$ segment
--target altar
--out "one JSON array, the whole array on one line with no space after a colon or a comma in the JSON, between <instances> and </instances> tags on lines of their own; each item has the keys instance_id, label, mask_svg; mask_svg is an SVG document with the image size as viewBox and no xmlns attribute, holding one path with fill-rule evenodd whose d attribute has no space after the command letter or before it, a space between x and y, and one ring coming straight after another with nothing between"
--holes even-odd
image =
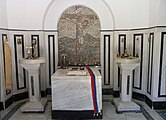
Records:
<instances>
[{"instance_id":1,"label":"altar","mask_svg":"<svg viewBox=\"0 0 166 120\"><path fill-rule=\"evenodd\" d=\"M65 117L67 118L71 116L76 116L80 118L86 119L95 118L102 118L102 87L101 76L97 68L91 67L92 68L87 67L83 69L85 70L79 70L79 68L75 70L71 68L65 69L59 69L51 76L52 94L52 118L55 119L60 119Z\"/></svg>"}]
</instances>

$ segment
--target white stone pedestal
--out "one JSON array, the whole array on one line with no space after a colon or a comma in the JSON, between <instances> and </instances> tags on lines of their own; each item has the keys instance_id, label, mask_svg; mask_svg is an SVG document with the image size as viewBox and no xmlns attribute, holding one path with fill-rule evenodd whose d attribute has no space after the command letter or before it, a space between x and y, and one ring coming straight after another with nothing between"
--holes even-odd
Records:
<instances>
[{"instance_id":1,"label":"white stone pedestal","mask_svg":"<svg viewBox=\"0 0 166 120\"><path fill-rule=\"evenodd\" d=\"M21 66L27 70L28 72L28 76L29 80L28 78L29 88L29 101L24 104L21 108L21 111L24 112L44 112L46 104L47 104L47 99L45 98L41 98L40 90L39 73L40 66L41 64L46 62L46 58L40 57L39 58L33 59L21 59L20 62Z\"/></svg>"},{"instance_id":2,"label":"white stone pedestal","mask_svg":"<svg viewBox=\"0 0 166 120\"><path fill-rule=\"evenodd\" d=\"M132 72L135 68L139 66L141 60L139 59L141 58L131 58L133 59L127 58L116 58L115 60L119 67L120 67L122 76L121 85L120 98L115 98L113 101L114 104L118 113L122 112L129 111L140 111L140 107L135 103L131 101L132 97L132 82L133 82L131 78L132 78L131 75L132 77Z\"/></svg>"},{"instance_id":3,"label":"white stone pedestal","mask_svg":"<svg viewBox=\"0 0 166 120\"><path fill-rule=\"evenodd\" d=\"M30 101L26 102L21 108L21 111L24 112L44 112L47 102L47 98L41 98L40 100L36 102Z\"/></svg>"}]
</instances>

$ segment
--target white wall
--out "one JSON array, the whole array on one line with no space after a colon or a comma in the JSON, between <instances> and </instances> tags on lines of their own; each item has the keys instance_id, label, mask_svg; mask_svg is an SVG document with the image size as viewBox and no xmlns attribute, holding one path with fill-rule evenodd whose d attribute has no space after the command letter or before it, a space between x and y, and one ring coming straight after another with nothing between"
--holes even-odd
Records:
<instances>
[{"instance_id":1,"label":"white wall","mask_svg":"<svg viewBox=\"0 0 166 120\"><path fill-rule=\"evenodd\" d=\"M56 29L57 22L60 16L64 10L73 5L80 4L84 5L94 10L98 15L102 22L102 29L112 29L113 23L115 18L115 28L117 29L143 27L148 27L149 4L149 0L124 0L92 0L72 0L68 1L64 0L41 0L27 0L29 1L21 0L7 0L7 4L8 18L9 28L24 29L42 29L42 22L45 18L46 20L46 24L45 28L48 29ZM53 4L47 8L47 7L51 1Z\"/></svg>"},{"instance_id":2,"label":"white wall","mask_svg":"<svg viewBox=\"0 0 166 120\"><path fill-rule=\"evenodd\" d=\"M150 0L149 5L150 5L149 10L149 26L152 26L157 25L157 17L155 16L158 16L158 12L160 1L161 0Z\"/></svg>"},{"instance_id":3,"label":"white wall","mask_svg":"<svg viewBox=\"0 0 166 120\"><path fill-rule=\"evenodd\" d=\"M65 10L69 7L73 6L74 5L83 5L90 8L91 9L95 11L98 16L100 20L101 25L101 29L114 29L113 15L112 14L110 10L107 6L103 1L89 0L72 0L68 1L64 0L55 0L48 9L47 14L45 16L45 21L43 22L44 26L44 29L57 29L57 25L60 17Z\"/></svg>"},{"instance_id":4,"label":"white wall","mask_svg":"<svg viewBox=\"0 0 166 120\"><path fill-rule=\"evenodd\" d=\"M61 14L69 7L73 5L84 5L92 9L96 12L100 19L101 23L101 30L105 30L122 29L119 31L102 31L102 35L111 35L111 60L112 60L111 64L110 69L113 70L113 55L117 50L115 51L116 47L113 52L112 48L116 46L118 39L117 35L121 33L126 34L128 40L133 41L133 34L142 33L146 36L144 40L147 40L149 31L148 30L136 31L132 30L126 31L126 29L148 28L149 27L160 25L166 26L166 14L164 13L166 9L166 0L67 0L69 1L63 0L1 0L0 7L0 28L19 29L18 31L12 30L11 32L9 29L8 39L12 46L13 47L14 35L19 34L24 35L26 43L31 40L31 35L35 34L40 36L41 44L41 50L43 51L42 55L47 57L47 50L48 35L55 35L55 40L57 43L57 28L57 24ZM47 73L46 74L47 81L42 80L42 90L49 86L48 81L48 65L46 70L43 66L42 70ZM14 75L14 86L15 86L13 90L14 94L21 93L27 91L27 87L22 90L16 90L16 81ZM116 83L114 82L115 78L113 71L111 74L111 83L109 87L113 87ZM157 100L162 101L164 99L153 98L151 94L151 96L147 96L152 100ZM134 91L136 92L145 93L146 87L141 90ZM47 31L48 33L41 31L30 31L32 30L44 30L54 30L52 31ZM160 39L159 34L161 33L157 33L156 42ZM0 31L0 35L8 32L8 30L4 31ZM13 52L13 59L14 57L14 48L12 47ZM144 83L146 83L146 76L144 76L145 80ZM4 73L0 70L1 75ZM153 53L157 56L159 54ZM15 68L14 66L13 71L14 73ZM1 91L2 94L6 92ZM28 29L29 31L23 31ZM102 36L100 40L103 40ZM45 83L45 82L47 82L47 87ZM4 91L5 89L0 88ZM153 84L155 89L155 84ZM3 96L1 99L3 99L4 95ZM1 83L1 87L3 86ZM114 90L118 90L118 88Z\"/></svg>"},{"instance_id":5,"label":"white wall","mask_svg":"<svg viewBox=\"0 0 166 120\"><path fill-rule=\"evenodd\" d=\"M33 30L33 29L37 30L42 29L42 22L44 13L46 8L51 0L7 0L7 4L8 18L8 27L12 29L24 29L22 30L28 29Z\"/></svg>"},{"instance_id":6,"label":"white wall","mask_svg":"<svg viewBox=\"0 0 166 120\"><path fill-rule=\"evenodd\" d=\"M165 15L166 7L166 0L150 0L149 5L150 5L149 10L149 26L165 26L166 24L166 13Z\"/></svg>"},{"instance_id":7,"label":"white wall","mask_svg":"<svg viewBox=\"0 0 166 120\"><path fill-rule=\"evenodd\" d=\"M159 7L157 8L159 8L158 12L157 21L157 25L165 26L166 24L166 13L165 15L166 7L166 0L160 0Z\"/></svg>"},{"instance_id":8,"label":"white wall","mask_svg":"<svg viewBox=\"0 0 166 120\"><path fill-rule=\"evenodd\" d=\"M46 22L45 28L48 29L56 29L57 22L60 16L64 10L73 5L80 4L84 5L94 10L98 15L102 22L101 23L102 29L113 29L114 23L115 21L115 29L119 29L142 28L160 25L165 25L166 23L166 15L164 12L166 9L166 1L164 0L124 0L73 0L65 1L67 0L1 0L0 8L1 10L0 18L4 18L0 20L0 26L5 27L6 27L7 23L6 16L6 1L7 1L7 8L8 26L9 28L20 29L32 29L39 30L43 29L42 24L46 18L45 24ZM52 2L54 4L49 4Z\"/></svg>"},{"instance_id":9,"label":"white wall","mask_svg":"<svg viewBox=\"0 0 166 120\"><path fill-rule=\"evenodd\" d=\"M131 23L127 23L130 24L130 28L141 28L150 27L148 26L149 6L149 1L151 0L131 0L131 10L130 8L131 14Z\"/></svg>"},{"instance_id":10,"label":"white wall","mask_svg":"<svg viewBox=\"0 0 166 120\"><path fill-rule=\"evenodd\" d=\"M1 0L0 3L0 28L7 28L8 23L7 20L7 13L6 0Z\"/></svg>"}]
</instances>

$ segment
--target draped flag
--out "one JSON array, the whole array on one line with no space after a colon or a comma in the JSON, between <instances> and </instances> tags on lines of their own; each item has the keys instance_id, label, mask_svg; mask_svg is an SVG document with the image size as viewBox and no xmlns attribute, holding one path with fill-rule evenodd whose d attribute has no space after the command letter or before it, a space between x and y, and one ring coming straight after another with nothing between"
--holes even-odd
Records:
<instances>
[{"instance_id":1,"label":"draped flag","mask_svg":"<svg viewBox=\"0 0 166 120\"><path fill-rule=\"evenodd\" d=\"M96 82L95 74L93 72L89 67L86 67L86 68L88 71L90 75L91 79L91 85L92 95L94 110L94 115L97 115L97 117L99 112L97 100L97 95Z\"/></svg>"}]
</instances>

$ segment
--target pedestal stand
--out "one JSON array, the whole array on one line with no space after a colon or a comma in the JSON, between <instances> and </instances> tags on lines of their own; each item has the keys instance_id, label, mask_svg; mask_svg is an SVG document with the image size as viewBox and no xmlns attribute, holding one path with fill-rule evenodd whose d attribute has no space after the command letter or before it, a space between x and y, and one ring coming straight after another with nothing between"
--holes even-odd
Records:
<instances>
[{"instance_id":1,"label":"pedestal stand","mask_svg":"<svg viewBox=\"0 0 166 120\"><path fill-rule=\"evenodd\" d=\"M140 58L131 58L133 59L125 58L119 58L115 59L117 63L121 70L122 76L121 85L120 98L115 98L113 101L114 104L116 108L117 113L125 112L130 111L138 111L136 112L140 111L140 106L139 106L135 103L132 101L131 102L132 96L132 82L131 75L132 77L132 72L138 65L139 67L140 62Z\"/></svg>"},{"instance_id":2,"label":"pedestal stand","mask_svg":"<svg viewBox=\"0 0 166 120\"><path fill-rule=\"evenodd\" d=\"M20 62L21 66L27 70L28 72L28 76L29 80L28 78L29 88L29 101L24 104L21 108L21 111L24 112L44 112L46 104L47 104L47 98L41 98L40 90L39 73L39 69L41 64L46 62L46 59L41 57L34 59L21 59Z\"/></svg>"}]
</instances>

